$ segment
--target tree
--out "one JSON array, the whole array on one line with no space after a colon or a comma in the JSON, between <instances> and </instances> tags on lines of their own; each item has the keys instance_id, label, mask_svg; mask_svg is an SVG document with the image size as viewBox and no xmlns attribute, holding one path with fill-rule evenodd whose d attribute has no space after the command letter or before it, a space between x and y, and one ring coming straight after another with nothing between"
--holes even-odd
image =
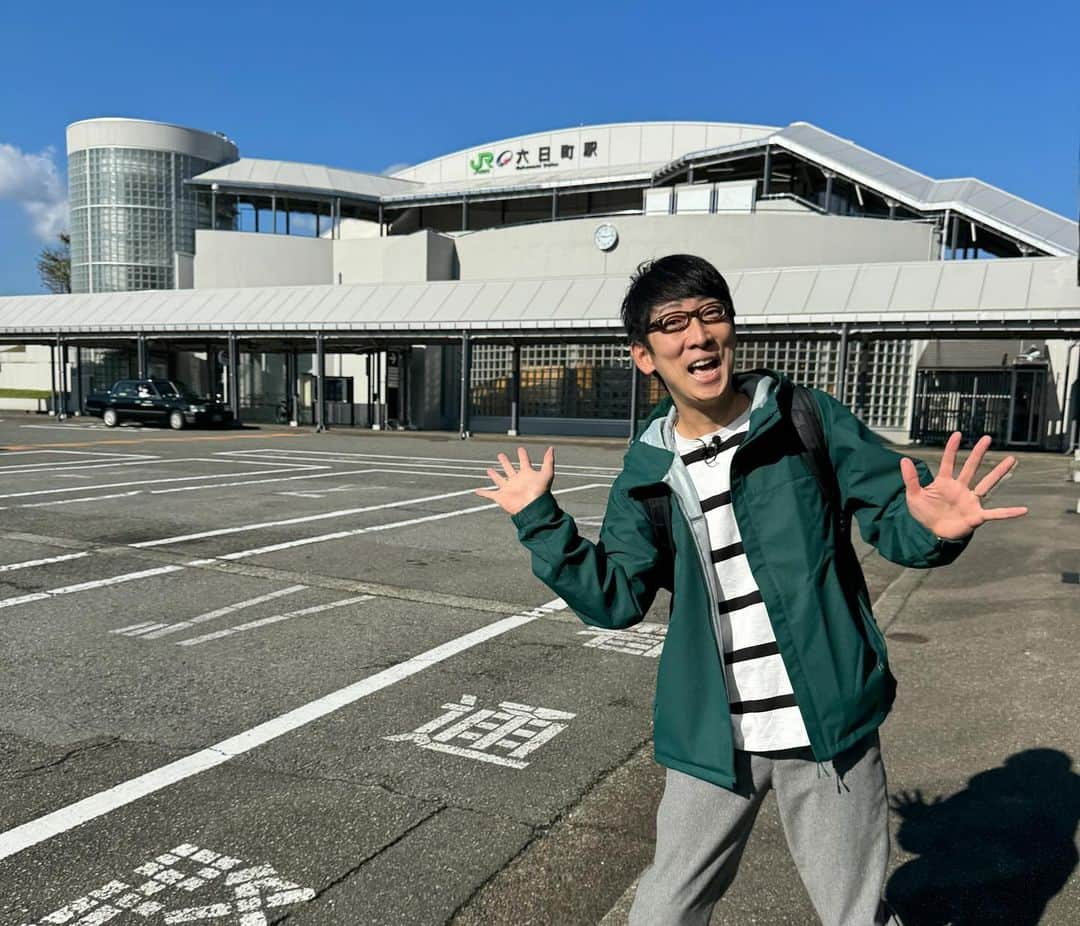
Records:
<instances>
[{"instance_id":1,"label":"tree","mask_svg":"<svg viewBox=\"0 0 1080 926\"><path fill-rule=\"evenodd\" d=\"M37 261L37 268L44 288L54 294L71 292L71 275L70 234L66 232L60 232L57 237L61 245L57 247L46 246L42 248Z\"/></svg>"}]
</instances>

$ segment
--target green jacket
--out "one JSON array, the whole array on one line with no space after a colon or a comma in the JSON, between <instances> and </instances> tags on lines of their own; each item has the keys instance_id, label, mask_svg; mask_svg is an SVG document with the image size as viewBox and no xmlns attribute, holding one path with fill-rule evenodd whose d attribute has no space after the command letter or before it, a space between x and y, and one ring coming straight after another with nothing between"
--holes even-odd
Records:
<instances>
[{"instance_id":1,"label":"green jacket","mask_svg":"<svg viewBox=\"0 0 1080 926\"><path fill-rule=\"evenodd\" d=\"M706 521L686 467L673 449L674 408L668 398L657 407L624 458L624 465L611 490L598 544L580 537L574 522L547 492L513 517L521 541L531 552L533 572L590 625L624 628L643 620L660 586L673 588L670 621L659 665L654 710L654 748L658 763L730 789L735 786L734 751L716 604L722 597L710 557ZM735 376L735 386L752 397L748 436L734 454L731 471L732 504L748 561L765 603L816 760L825 762L880 726L894 699L896 683L888 667L885 639L874 620L864 579L850 542L839 540L819 485L801 457L793 426L781 414L775 397L791 383L769 370ZM845 511L858 523L863 538L892 562L918 569L952 562L968 541L941 541L909 515L897 456L846 409L825 393L814 391ZM671 491L674 563L663 562L641 496L665 486ZM918 463L921 483L932 481L927 467Z\"/></svg>"}]
</instances>

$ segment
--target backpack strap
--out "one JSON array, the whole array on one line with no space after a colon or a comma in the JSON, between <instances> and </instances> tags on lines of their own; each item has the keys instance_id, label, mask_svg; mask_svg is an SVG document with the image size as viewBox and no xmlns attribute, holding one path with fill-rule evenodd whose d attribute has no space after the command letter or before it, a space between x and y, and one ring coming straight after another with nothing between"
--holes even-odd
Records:
<instances>
[{"instance_id":1,"label":"backpack strap","mask_svg":"<svg viewBox=\"0 0 1080 926\"><path fill-rule=\"evenodd\" d=\"M786 410L803 449L802 458L817 482L828 507L837 520L840 537L849 538L850 520L843 509L842 498L836 474L829 455L819 407L810 390L800 385L792 384L788 393Z\"/></svg>"},{"instance_id":2,"label":"backpack strap","mask_svg":"<svg viewBox=\"0 0 1080 926\"><path fill-rule=\"evenodd\" d=\"M667 571L673 570L674 552L672 529L672 501L670 493L665 486L663 490L641 495L640 499L644 506L652 529L655 543L660 556L660 562L668 563L671 568ZM668 580L673 583L673 578Z\"/></svg>"}]
</instances>

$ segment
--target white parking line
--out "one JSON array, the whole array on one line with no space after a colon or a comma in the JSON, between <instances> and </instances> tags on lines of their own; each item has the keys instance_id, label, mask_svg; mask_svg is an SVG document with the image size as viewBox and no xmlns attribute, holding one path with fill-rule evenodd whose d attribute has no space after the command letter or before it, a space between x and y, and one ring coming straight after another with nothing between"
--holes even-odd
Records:
<instances>
[{"instance_id":1,"label":"white parking line","mask_svg":"<svg viewBox=\"0 0 1080 926\"><path fill-rule=\"evenodd\" d=\"M88 551L59 555L57 556L10 564L0 565L0 573L5 572L13 571L77 559L85 557L89 555Z\"/></svg>"},{"instance_id":2,"label":"white parking line","mask_svg":"<svg viewBox=\"0 0 1080 926\"><path fill-rule=\"evenodd\" d=\"M0 861L26 849L232 759L293 731L491 639L566 607L560 598L539 607L504 618L427 651L193 754L100 792L0 834Z\"/></svg>"},{"instance_id":3,"label":"white parking line","mask_svg":"<svg viewBox=\"0 0 1080 926\"><path fill-rule=\"evenodd\" d=\"M133 491L94 496L71 498L24 504L16 507L27 508L32 508L80 503L94 502L141 495L143 490L133 490ZM84 491L85 487L79 487Z\"/></svg>"},{"instance_id":4,"label":"white parking line","mask_svg":"<svg viewBox=\"0 0 1080 926\"><path fill-rule=\"evenodd\" d=\"M147 627L142 632L144 639L158 638L181 630L225 616L256 605L305 590L309 586L301 585L296 585L273 592L220 608L185 621L162 625L162 629L154 629L151 633Z\"/></svg>"},{"instance_id":5,"label":"white parking line","mask_svg":"<svg viewBox=\"0 0 1080 926\"><path fill-rule=\"evenodd\" d=\"M161 457L145 455L131 455L123 454L107 462L95 460L56 460L38 463L21 463L0 467L0 475L30 475L77 470L97 469L109 467L114 468L126 466L149 465L162 462ZM4 458L16 455L20 452L4 452ZM279 460L279 465L293 461ZM268 460L262 465L269 465Z\"/></svg>"},{"instance_id":6,"label":"white parking line","mask_svg":"<svg viewBox=\"0 0 1080 926\"><path fill-rule=\"evenodd\" d=\"M108 631L112 634L127 635L133 635L136 631L148 629L152 627L162 626L160 623L152 621L145 621L115 629Z\"/></svg>"},{"instance_id":7,"label":"white parking line","mask_svg":"<svg viewBox=\"0 0 1080 926\"><path fill-rule=\"evenodd\" d=\"M385 464L380 464L380 468L369 470L370 473L415 475L426 476L442 476L458 478L467 478L484 483L489 482L485 470L478 469L461 471L445 470L437 470L430 468L420 470L399 468L395 463L391 469ZM560 479L593 479L597 478L610 479L612 474L600 471L588 471L565 473L560 471Z\"/></svg>"},{"instance_id":8,"label":"white parking line","mask_svg":"<svg viewBox=\"0 0 1080 926\"><path fill-rule=\"evenodd\" d=\"M151 484L164 484L176 482L189 482L213 480L248 475L263 475L267 473L308 472L315 470L327 470L328 466L298 464L288 465L283 462L275 469L258 473L228 472L210 474L161 478L155 478L103 484L90 487L84 486L35 490L0 494L0 498L15 498L86 491L90 489L97 490ZM53 474L55 479L62 474Z\"/></svg>"},{"instance_id":9,"label":"white parking line","mask_svg":"<svg viewBox=\"0 0 1080 926\"><path fill-rule=\"evenodd\" d=\"M470 464L485 467L493 465L495 458L480 460L402 455L377 454L366 452L328 451L276 448L250 449L230 451L218 451L216 455L237 457L270 455L274 457L309 457L315 459L340 458L340 460L377 460L383 462L399 460L408 465L431 464L439 463ZM559 463L559 471L579 469L592 470L601 470L617 475L622 469L618 467L600 467Z\"/></svg>"},{"instance_id":10,"label":"white parking line","mask_svg":"<svg viewBox=\"0 0 1080 926\"><path fill-rule=\"evenodd\" d=\"M342 531L226 554L220 556L193 560L181 566L168 566L126 574L118 576L6 599L0 599L0 609L41 600L52 597L126 582L171 572L180 571L185 568L241 559L298 546L326 542L372 532L377 532L494 509L499 507L491 503L418 518L386 523L347 531ZM560 495L596 488L607 488L608 483L595 483L556 490L553 494ZM399 502L377 507L398 506L417 502ZM131 546L142 546L158 543L151 541ZM467 494L474 490L466 490L449 495Z\"/></svg>"},{"instance_id":11,"label":"white parking line","mask_svg":"<svg viewBox=\"0 0 1080 926\"><path fill-rule=\"evenodd\" d=\"M138 636L152 630L169 626L165 623L151 621L142 623L135 625L110 631L111 634L131 636Z\"/></svg>"},{"instance_id":12,"label":"white parking line","mask_svg":"<svg viewBox=\"0 0 1080 926\"><path fill-rule=\"evenodd\" d=\"M416 473L416 469L408 470L403 467L424 465L424 469L418 474L434 476L462 474L474 479L484 479L488 468L499 468L499 464L494 461L484 464L470 464L459 466L440 463L431 464L420 461L404 462L397 462L382 460L371 460L372 465L381 467L374 472L386 473L403 472ZM579 468L575 471L567 472L560 466L560 478L610 478L615 475L602 469L591 469ZM538 469L540 464L534 464L534 468Z\"/></svg>"},{"instance_id":13,"label":"white parking line","mask_svg":"<svg viewBox=\"0 0 1080 926\"><path fill-rule=\"evenodd\" d=\"M319 605L264 618L258 619L239 625L180 641L175 645L184 646L193 646L271 624L294 618L323 612L344 606L370 600L375 596L369 595L362 595L326 604Z\"/></svg>"},{"instance_id":14,"label":"white parking line","mask_svg":"<svg viewBox=\"0 0 1080 926\"><path fill-rule=\"evenodd\" d=\"M96 580L57 588L22 596L0 599L0 609L6 608L21 604L123 583L168 573L181 571L186 567L180 566L164 566L120 575L104 579Z\"/></svg>"},{"instance_id":15,"label":"white parking line","mask_svg":"<svg viewBox=\"0 0 1080 926\"><path fill-rule=\"evenodd\" d=\"M66 455L114 458L119 459L127 458L132 459L157 459L157 455L147 454L140 454L117 451L96 451L53 449L33 449L35 450L4 451L4 459L15 456L48 454L53 455Z\"/></svg>"},{"instance_id":16,"label":"white parking line","mask_svg":"<svg viewBox=\"0 0 1080 926\"><path fill-rule=\"evenodd\" d=\"M488 503L483 505L405 520L387 523L299 539L212 557L210 561L234 561L268 553L370 533L415 525L498 508L495 503ZM559 490L556 494L565 494L605 486L607 484L588 484L583 486L572 487Z\"/></svg>"},{"instance_id":17,"label":"white parking line","mask_svg":"<svg viewBox=\"0 0 1080 926\"><path fill-rule=\"evenodd\" d=\"M169 537L132 544L133 548L146 548L179 543L261 529L295 525L380 510L436 501L472 493L472 489L355 508L343 509L323 513L273 521L261 522L252 524Z\"/></svg>"},{"instance_id":18,"label":"white parking line","mask_svg":"<svg viewBox=\"0 0 1080 926\"><path fill-rule=\"evenodd\" d=\"M361 475L378 471L369 469L360 470L332 470L324 472L294 476L247 480L218 484L211 486L185 486L151 491L151 494L165 494L231 487L272 483L311 479L341 477L351 475Z\"/></svg>"}]
</instances>

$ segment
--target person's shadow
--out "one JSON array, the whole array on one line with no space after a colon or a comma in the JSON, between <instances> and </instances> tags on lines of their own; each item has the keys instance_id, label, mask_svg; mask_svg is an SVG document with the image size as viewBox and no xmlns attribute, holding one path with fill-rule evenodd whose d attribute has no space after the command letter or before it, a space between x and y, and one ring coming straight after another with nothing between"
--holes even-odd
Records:
<instances>
[{"instance_id":1,"label":"person's shadow","mask_svg":"<svg viewBox=\"0 0 1080 926\"><path fill-rule=\"evenodd\" d=\"M1049 901L1063 888L1079 860L1074 836L1080 816L1080 777L1072 771L1072 758L1054 749L1030 749L1008 757L1003 766L974 775L965 790L945 799L926 800L921 791L900 793L891 800L891 808L901 819L898 835L899 846L920 856L901 865L888 880L887 896L906 926L1035 926Z\"/></svg>"}]
</instances>

